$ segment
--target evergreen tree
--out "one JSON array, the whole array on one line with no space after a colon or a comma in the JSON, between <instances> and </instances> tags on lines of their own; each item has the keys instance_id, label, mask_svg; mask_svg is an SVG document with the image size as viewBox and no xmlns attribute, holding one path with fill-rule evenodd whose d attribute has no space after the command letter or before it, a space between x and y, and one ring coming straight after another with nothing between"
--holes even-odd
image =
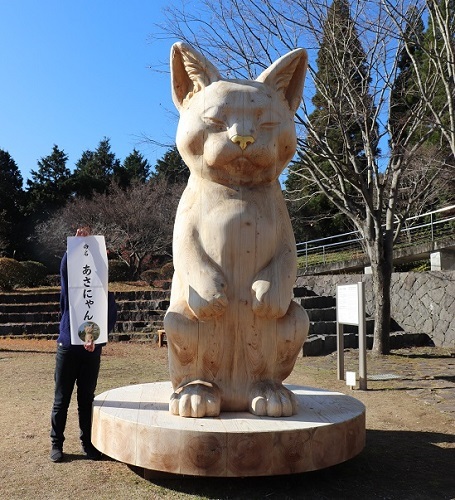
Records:
<instances>
[{"instance_id":1,"label":"evergreen tree","mask_svg":"<svg viewBox=\"0 0 455 500\"><path fill-rule=\"evenodd\" d=\"M28 190L28 195L27 212L32 215L35 222L44 220L55 210L65 205L71 196L72 188L71 172L67 166L68 157L63 150L61 150L55 144L51 154L38 161L38 171L31 170L31 179L27 180Z\"/></svg>"},{"instance_id":2,"label":"evergreen tree","mask_svg":"<svg viewBox=\"0 0 455 500\"><path fill-rule=\"evenodd\" d=\"M391 151L397 155L403 155L421 141L418 154L406 173L407 179L418 178L420 164L425 163L431 166L424 175L429 180L434 177L435 188L432 192L423 194L420 210L428 211L454 202L453 179L452 171L455 165L453 150L442 130L450 128L450 116L453 112L447 98L448 86L452 85L452 95L455 91L453 79L449 73L455 71L447 60L448 52L440 29L449 26L448 30L455 46L455 0L434 0L427 3L430 14L426 31L418 8L410 7L406 17L406 26L402 34L401 48L397 62L398 73L391 92L389 124ZM405 187L399 195L400 203L406 205L409 192ZM419 107L426 110L423 115L415 115ZM435 124L435 115L441 122L442 127ZM447 23L439 18L447 16ZM415 191L412 181L408 183L411 187Z\"/></svg>"},{"instance_id":3,"label":"evergreen tree","mask_svg":"<svg viewBox=\"0 0 455 500\"><path fill-rule=\"evenodd\" d=\"M432 99L433 110L428 111L428 124L433 125L435 113L441 121L442 126L435 128L428 140L428 144L443 145L447 151L447 159L453 168L455 166L453 146L448 143L446 135L441 130L453 128L454 124L454 111L451 106L455 98L455 63L454 59L455 36L455 0L434 0L427 3L429 10L429 20L424 39L424 54L422 67L423 79L430 82L434 87ZM452 97L451 103L447 98L448 92ZM455 130L452 130L450 135L455 135ZM446 50L451 44L452 50ZM450 36L450 40L445 39Z\"/></svg>"},{"instance_id":4,"label":"evergreen tree","mask_svg":"<svg viewBox=\"0 0 455 500\"><path fill-rule=\"evenodd\" d=\"M307 136L307 148L299 154L300 160L291 166L289 175L285 183L286 195L290 202L290 212L296 234L298 240L319 238L352 230L352 225L347 218L317 187L309 171L316 162L320 170L328 176L333 175L333 161L342 169L352 171L352 158L356 163L355 168L366 177L368 173L361 128L356 110L367 106L373 111L372 98L366 95L364 85L369 82L364 52L350 15L350 9L348 0L334 0L328 11L323 28L323 36L317 57L316 92L312 100L314 111L307 117L319 137L324 137L324 143L315 142L311 136ZM346 100L346 81L350 82L351 101ZM333 66L342 64L343 75ZM333 43L338 43L339 47L334 51ZM377 143L373 146L377 154ZM351 189L352 197L356 193ZM326 152L330 152L330 160ZM344 60L339 60L340 54Z\"/></svg>"},{"instance_id":5,"label":"evergreen tree","mask_svg":"<svg viewBox=\"0 0 455 500\"><path fill-rule=\"evenodd\" d=\"M349 91L358 108L368 107L372 109L372 98L366 97L364 86L370 82L365 53L363 49L350 14L350 5L348 0L334 0L329 10L323 28L323 36L317 59L316 92L312 100L315 109L309 118L316 128L324 131L328 148L339 158L340 162L350 168L347 156L353 152L359 162L365 162L364 146L358 114L352 104L346 98L346 91ZM334 65L343 65L342 81L338 77L339 71L336 71ZM337 42L340 46L337 51L332 47ZM346 89L346 81L350 81L350 88ZM345 128L341 134L341 126ZM342 54L342 61L338 60ZM324 152L315 151L319 154Z\"/></svg>"},{"instance_id":6,"label":"evergreen tree","mask_svg":"<svg viewBox=\"0 0 455 500\"><path fill-rule=\"evenodd\" d=\"M88 150L83 152L81 157L78 161L73 175L76 195L90 199L94 193L106 193L114 177L114 173L120 169L120 162L111 150L110 139L105 137L99 144L97 149L93 151Z\"/></svg>"},{"instance_id":7,"label":"evergreen tree","mask_svg":"<svg viewBox=\"0 0 455 500\"><path fill-rule=\"evenodd\" d=\"M179 153L176 147L174 146L166 152L162 159L157 161L152 178L156 180L165 180L170 184L182 183L182 184L187 182L190 174L189 170Z\"/></svg>"},{"instance_id":8,"label":"evergreen tree","mask_svg":"<svg viewBox=\"0 0 455 500\"><path fill-rule=\"evenodd\" d=\"M17 256L16 252L21 248L22 235L21 231L24 203L23 179L16 163L8 152L0 149L0 253L10 256Z\"/></svg>"},{"instance_id":9,"label":"evergreen tree","mask_svg":"<svg viewBox=\"0 0 455 500\"><path fill-rule=\"evenodd\" d=\"M149 177L151 168L148 162L139 151L133 148L133 152L126 157L123 163L114 174L114 178L118 185L124 189L129 187L135 182L145 183Z\"/></svg>"},{"instance_id":10,"label":"evergreen tree","mask_svg":"<svg viewBox=\"0 0 455 500\"><path fill-rule=\"evenodd\" d=\"M409 127L405 125L407 121L412 120L412 111L421 97L416 80L416 67L412 60L413 57L418 66L422 68L424 57L423 45L424 41L424 25L419 10L414 6L409 9L407 17L407 25L405 28L401 46L397 60L397 75L391 92L389 122L391 147L394 148L397 143L404 141L405 137L408 133Z\"/></svg>"},{"instance_id":11,"label":"evergreen tree","mask_svg":"<svg viewBox=\"0 0 455 500\"><path fill-rule=\"evenodd\" d=\"M349 221L325 195L320 192L315 184L299 175L299 171L303 167L297 162L289 167L289 173L285 182L285 195L289 213L295 237L297 243L332 236L353 230Z\"/></svg>"}]
</instances>

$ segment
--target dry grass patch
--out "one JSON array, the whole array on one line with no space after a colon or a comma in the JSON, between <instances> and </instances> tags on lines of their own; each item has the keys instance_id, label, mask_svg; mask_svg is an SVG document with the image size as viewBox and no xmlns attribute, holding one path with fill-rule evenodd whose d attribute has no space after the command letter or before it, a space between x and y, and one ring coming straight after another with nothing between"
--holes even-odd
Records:
<instances>
[{"instance_id":1,"label":"dry grass patch","mask_svg":"<svg viewBox=\"0 0 455 500\"><path fill-rule=\"evenodd\" d=\"M423 364L434 373L446 372L448 381L455 362L449 355L431 356L428 351L414 350L415 357L395 356L368 360L370 373L399 370L406 376L398 380L369 382L369 391L350 391L343 383L336 380L336 360L334 356L299 359L288 382L346 392L361 400L367 406L367 446L359 456L346 463L321 471L282 477L233 479L178 477L145 480L128 466L105 457L101 462L83 460L78 439L76 402L71 404L64 450L68 460L57 465L49 461L49 423L53 394L53 378L55 341L0 339L0 425L2 430L0 442L0 498L5 499L142 499L147 498L294 499L450 499L455 497L455 485L452 472L455 442L455 414L445 414L416 396L414 389L422 388L428 380L421 376ZM120 386L168 379L167 364L167 350L150 343L111 343L104 349L97 393ZM356 351L347 352L347 369L356 369Z\"/></svg>"}]
</instances>

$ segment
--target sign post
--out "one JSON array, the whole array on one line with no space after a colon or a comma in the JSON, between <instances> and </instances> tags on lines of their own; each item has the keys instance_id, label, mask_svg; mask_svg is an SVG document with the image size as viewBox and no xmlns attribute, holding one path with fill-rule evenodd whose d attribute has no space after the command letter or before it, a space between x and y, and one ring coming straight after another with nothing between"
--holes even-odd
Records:
<instances>
[{"instance_id":1,"label":"sign post","mask_svg":"<svg viewBox=\"0 0 455 500\"><path fill-rule=\"evenodd\" d=\"M104 236L92 236L78 237L68 237L67 244L68 280L71 344L81 345L90 340L96 343L106 343L108 339L107 325L108 293L108 264Z\"/></svg>"},{"instance_id":2,"label":"sign post","mask_svg":"<svg viewBox=\"0 0 455 500\"><path fill-rule=\"evenodd\" d=\"M357 284L349 285L337 285L337 370L338 380L345 380L344 369L344 324L358 326L359 365L359 388L362 390L367 390L367 375L366 352L366 328L365 299L364 282L358 282Z\"/></svg>"}]
</instances>

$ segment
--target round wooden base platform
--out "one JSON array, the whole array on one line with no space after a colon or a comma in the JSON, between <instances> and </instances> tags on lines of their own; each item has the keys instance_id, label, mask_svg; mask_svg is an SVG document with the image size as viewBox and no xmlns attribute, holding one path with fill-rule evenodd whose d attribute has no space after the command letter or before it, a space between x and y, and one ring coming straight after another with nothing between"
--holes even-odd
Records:
<instances>
[{"instance_id":1,"label":"round wooden base platform","mask_svg":"<svg viewBox=\"0 0 455 500\"><path fill-rule=\"evenodd\" d=\"M92 443L103 453L119 461L151 471L200 476L237 477L289 474L315 470L338 464L355 456L365 447L365 406L358 400L340 393L305 387L286 385L296 395L299 405L298 415L283 418L259 417L247 413L229 412L223 413L217 418L183 418L169 413L168 404L172 389L170 382L162 382L120 387L96 396L94 403L92 430Z\"/></svg>"}]
</instances>

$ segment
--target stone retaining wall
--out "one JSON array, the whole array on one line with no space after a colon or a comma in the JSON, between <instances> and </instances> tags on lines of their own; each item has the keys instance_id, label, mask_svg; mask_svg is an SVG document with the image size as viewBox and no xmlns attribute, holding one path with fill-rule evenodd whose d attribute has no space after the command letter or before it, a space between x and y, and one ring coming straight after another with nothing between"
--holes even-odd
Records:
<instances>
[{"instance_id":1,"label":"stone retaining wall","mask_svg":"<svg viewBox=\"0 0 455 500\"><path fill-rule=\"evenodd\" d=\"M455 272L451 271L444 272L432 271L421 273L394 273L392 277L391 296L392 317L398 328L408 333L421 333L429 335L437 347L455 347ZM298 287L305 287L319 295L336 295L336 286L342 284L353 284L361 281L365 282L366 304L366 315L373 315L374 300L372 289L371 275L319 275L317 276L299 276L296 283Z\"/></svg>"}]
</instances>

